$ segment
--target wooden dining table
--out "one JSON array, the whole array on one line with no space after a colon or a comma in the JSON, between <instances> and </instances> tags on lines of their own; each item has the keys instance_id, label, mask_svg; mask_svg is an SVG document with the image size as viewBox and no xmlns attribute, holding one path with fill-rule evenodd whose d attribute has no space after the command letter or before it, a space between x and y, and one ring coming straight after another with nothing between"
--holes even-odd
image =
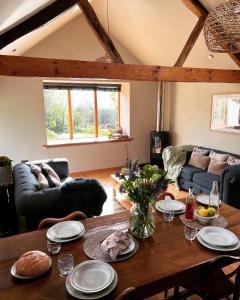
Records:
<instances>
[{"instance_id":1,"label":"wooden dining table","mask_svg":"<svg viewBox=\"0 0 240 300\"><path fill-rule=\"evenodd\" d=\"M177 285L184 284L205 266L207 265L209 261L224 253L210 250L201 245L197 240L189 241L184 238L184 226L177 215L171 223L165 223L161 213L156 211L156 229L154 234L150 238L143 240L139 240L139 249L133 256L123 261L111 263L112 267L116 270L118 277L118 282L116 287L112 293L107 298L112 299L128 287L135 287L140 300ZM10 273L11 267L18 258L25 252L31 250L40 250L47 253L47 246L46 229L43 229L0 239L0 300L42 299L46 300L51 299L72 299L65 289L65 278L60 276L57 264L58 255L66 253L72 253L76 265L89 259L85 254L83 249L84 237L74 241L66 243L62 243L62 247L59 254L51 256L53 264L50 270L41 277L29 280L22 280L13 278ZM83 221L87 232L96 228L100 229L103 226L110 226L114 224L128 221L129 215L129 211L119 213L110 215L87 219ZM240 239L240 211L223 203L220 209L221 215L225 217L229 224L227 228L236 234ZM236 250L229 254L239 255L240 251Z\"/></svg>"}]
</instances>

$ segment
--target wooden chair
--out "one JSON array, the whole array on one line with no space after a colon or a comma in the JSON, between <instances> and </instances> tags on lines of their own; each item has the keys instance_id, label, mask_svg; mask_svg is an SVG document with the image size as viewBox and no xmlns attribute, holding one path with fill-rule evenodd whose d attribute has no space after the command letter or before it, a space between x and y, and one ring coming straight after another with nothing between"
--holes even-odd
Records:
<instances>
[{"instance_id":1,"label":"wooden chair","mask_svg":"<svg viewBox=\"0 0 240 300\"><path fill-rule=\"evenodd\" d=\"M160 192L157 196L156 200L159 201L160 200L164 200L165 198L165 196L169 196L172 200L175 200L175 198L173 194L168 192Z\"/></svg>"},{"instance_id":2,"label":"wooden chair","mask_svg":"<svg viewBox=\"0 0 240 300\"><path fill-rule=\"evenodd\" d=\"M191 282L183 285L185 289L183 292L179 292L179 288L175 286L174 296L175 294L175 299L185 299L195 294L205 299L210 300L218 300L227 297L233 293L233 300L240 300L240 264L235 262L240 262L240 255L239 257L223 255L212 260L207 268L203 272L199 272L197 276L193 278Z\"/></svg>"},{"instance_id":3,"label":"wooden chair","mask_svg":"<svg viewBox=\"0 0 240 300\"><path fill-rule=\"evenodd\" d=\"M87 219L87 216L82 212L80 211L76 211L71 213L65 217L61 218L47 218L42 220L39 224L37 230L42 229L49 226L49 225L53 225L60 222L76 219L82 219L80 220Z\"/></svg>"},{"instance_id":4,"label":"wooden chair","mask_svg":"<svg viewBox=\"0 0 240 300\"><path fill-rule=\"evenodd\" d=\"M136 295L136 288L134 287L130 287L125 290L119 295L115 298L113 299L116 300L137 300Z\"/></svg>"}]
</instances>

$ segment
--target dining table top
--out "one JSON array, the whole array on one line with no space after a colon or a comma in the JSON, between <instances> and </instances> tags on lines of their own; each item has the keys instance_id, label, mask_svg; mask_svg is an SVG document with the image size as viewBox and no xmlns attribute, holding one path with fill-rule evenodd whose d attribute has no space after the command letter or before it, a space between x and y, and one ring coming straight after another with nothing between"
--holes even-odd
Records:
<instances>
[{"instance_id":1,"label":"dining table top","mask_svg":"<svg viewBox=\"0 0 240 300\"><path fill-rule=\"evenodd\" d=\"M156 211L156 229L154 233L151 237L144 240L139 240L139 249L133 256L123 261L110 263L118 275L118 282L116 287L109 297L109 299L113 299L128 287L136 287L136 291L142 298L147 297L174 286L185 282L212 259L224 253L210 250L201 245L197 240L189 241L184 238L184 226L179 217L175 216L174 220L170 223L164 222L161 212ZM22 280L14 278L10 275L10 270L15 261L24 253L31 250L39 250L47 253L47 246L46 229L42 229L5 238L0 239L0 299L6 300L17 299L29 299L33 300L38 299L72 299L65 289L65 278L60 276L57 264L59 254L69 253L73 254L75 266L80 263L89 259L84 252L83 247L84 237L71 242L63 243L60 253L55 255L51 255L52 261L52 266L50 270L41 277L29 280ZM120 213L92 218L87 219L82 221L85 227L87 232L98 228L110 226L118 223L127 222L129 218L129 212L125 211ZM228 222L228 229L236 234L240 239L240 210L223 203L220 209L220 214L226 218ZM240 249L229 253L236 255L240 255Z\"/></svg>"}]
</instances>

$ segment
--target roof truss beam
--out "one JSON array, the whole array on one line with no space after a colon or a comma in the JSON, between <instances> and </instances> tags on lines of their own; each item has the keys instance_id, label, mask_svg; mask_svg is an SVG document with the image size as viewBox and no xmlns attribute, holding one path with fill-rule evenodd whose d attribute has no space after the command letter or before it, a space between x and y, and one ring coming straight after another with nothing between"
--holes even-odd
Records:
<instances>
[{"instance_id":1,"label":"roof truss beam","mask_svg":"<svg viewBox=\"0 0 240 300\"><path fill-rule=\"evenodd\" d=\"M225 70L211 69L168 67L141 65L135 65L108 63L92 62L58 59L36 58L17 56L12 56L0 55L0 75L9 76L32 77L72 78L111 79L127 80L150 81L179 82L213 82L236 83L240 83L240 70Z\"/></svg>"},{"instance_id":2,"label":"roof truss beam","mask_svg":"<svg viewBox=\"0 0 240 300\"><path fill-rule=\"evenodd\" d=\"M123 61L119 53L113 43L111 39L101 24L95 12L92 7L88 1L89 0L77 0L77 2L85 17L88 23L97 37L99 41L104 48L108 55L113 61L115 63L123 63Z\"/></svg>"}]
</instances>

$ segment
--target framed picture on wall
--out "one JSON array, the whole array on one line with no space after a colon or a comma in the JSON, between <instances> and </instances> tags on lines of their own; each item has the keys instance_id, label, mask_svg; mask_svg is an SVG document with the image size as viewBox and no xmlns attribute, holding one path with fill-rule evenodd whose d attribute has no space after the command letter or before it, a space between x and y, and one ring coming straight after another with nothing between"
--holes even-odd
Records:
<instances>
[{"instance_id":1,"label":"framed picture on wall","mask_svg":"<svg viewBox=\"0 0 240 300\"><path fill-rule=\"evenodd\" d=\"M235 133L240 134L240 91L239 93L219 94L213 94L212 99L212 104L211 125L211 130L224 132L227 133Z\"/></svg>"}]
</instances>

